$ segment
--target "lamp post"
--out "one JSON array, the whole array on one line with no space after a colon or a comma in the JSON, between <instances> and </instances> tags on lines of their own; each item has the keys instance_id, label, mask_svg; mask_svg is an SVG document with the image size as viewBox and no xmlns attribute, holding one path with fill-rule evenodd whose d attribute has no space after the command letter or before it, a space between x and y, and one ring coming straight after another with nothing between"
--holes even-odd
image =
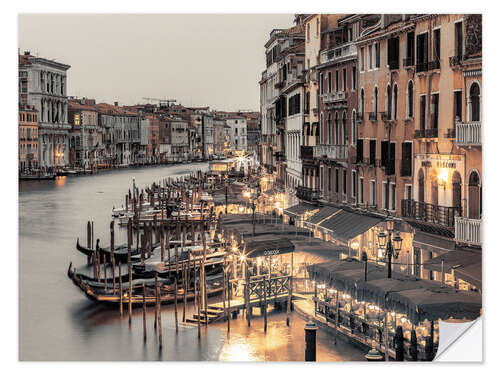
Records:
<instances>
[{"instance_id":1,"label":"lamp post","mask_svg":"<svg viewBox=\"0 0 500 375\"><path fill-rule=\"evenodd\" d=\"M396 260L398 256L401 249L402 242L402 238L400 237L399 232L394 231L394 220L387 220L387 233L381 230L378 234L378 244L380 249L385 250L385 255L387 258L388 273L386 277L391 278L392 272L392 257L393 255ZM394 238L392 237L395 232Z\"/></svg>"}]
</instances>

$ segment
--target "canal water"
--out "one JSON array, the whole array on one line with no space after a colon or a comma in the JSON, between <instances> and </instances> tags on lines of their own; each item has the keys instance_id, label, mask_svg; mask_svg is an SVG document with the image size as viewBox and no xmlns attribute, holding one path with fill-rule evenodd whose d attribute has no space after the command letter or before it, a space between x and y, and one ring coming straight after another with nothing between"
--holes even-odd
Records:
<instances>
[{"instance_id":1,"label":"canal water","mask_svg":"<svg viewBox=\"0 0 500 375\"><path fill-rule=\"evenodd\" d=\"M76 237L86 244L86 222L93 219L95 238L100 238L103 246L109 245L109 227L112 206L121 207L134 177L139 189L167 177L178 177L199 169L206 170L206 163L100 172L98 175L62 177L52 181L20 181L19 195L19 360L166 360L189 361L200 360L219 361L302 361L304 357L304 321L296 314L292 314L291 326L287 327L283 313L270 314L267 333L263 332L263 319L256 316L250 329L241 316L231 322L231 332L228 336L225 322L202 326L201 339L197 340L197 326L180 324L178 335L175 331L175 316L173 306L162 306L163 347L160 352L154 329L154 309L148 309L146 343L143 339L142 316L141 309L135 310L130 328L126 314L121 319L116 308L101 305L87 299L81 291L75 287L66 274L70 261L76 266L86 264L86 258L75 250ZM333 337L318 330L317 361L338 361L363 360L363 352L341 341L334 345ZM188 307L187 316L192 316L191 303ZM182 320L182 308L178 317Z\"/></svg>"}]
</instances>

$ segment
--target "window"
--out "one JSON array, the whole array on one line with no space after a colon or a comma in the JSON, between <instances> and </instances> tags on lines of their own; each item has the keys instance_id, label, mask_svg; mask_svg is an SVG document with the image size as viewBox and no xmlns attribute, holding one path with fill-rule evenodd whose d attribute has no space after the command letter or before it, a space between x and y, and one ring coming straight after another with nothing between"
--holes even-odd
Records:
<instances>
[{"instance_id":1,"label":"window","mask_svg":"<svg viewBox=\"0 0 500 375\"><path fill-rule=\"evenodd\" d=\"M348 144L347 131L347 120L346 113L344 110L342 117L342 126L343 140L342 144L346 145Z\"/></svg>"},{"instance_id":2,"label":"window","mask_svg":"<svg viewBox=\"0 0 500 375\"><path fill-rule=\"evenodd\" d=\"M380 43L378 42L376 43L375 44L375 68L379 68L380 66Z\"/></svg>"},{"instance_id":3,"label":"window","mask_svg":"<svg viewBox=\"0 0 500 375\"><path fill-rule=\"evenodd\" d=\"M335 114L335 135L334 144L339 144L339 116L337 111Z\"/></svg>"},{"instance_id":4,"label":"window","mask_svg":"<svg viewBox=\"0 0 500 375\"><path fill-rule=\"evenodd\" d=\"M310 25L308 22L307 27L307 42L311 41L310 40Z\"/></svg>"},{"instance_id":5,"label":"window","mask_svg":"<svg viewBox=\"0 0 500 375\"><path fill-rule=\"evenodd\" d=\"M356 144L357 140L357 130L356 115L356 111L354 110L353 109L351 121L352 125L352 143L353 145Z\"/></svg>"},{"instance_id":6,"label":"window","mask_svg":"<svg viewBox=\"0 0 500 375\"><path fill-rule=\"evenodd\" d=\"M378 87L375 87L374 90L374 95L373 110L376 116L378 112Z\"/></svg>"},{"instance_id":7,"label":"window","mask_svg":"<svg viewBox=\"0 0 500 375\"><path fill-rule=\"evenodd\" d=\"M365 178L361 177L359 179L359 203L363 204L364 202L364 179Z\"/></svg>"},{"instance_id":8,"label":"window","mask_svg":"<svg viewBox=\"0 0 500 375\"><path fill-rule=\"evenodd\" d=\"M335 169L335 192L338 193L339 193L339 170L337 169Z\"/></svg>"},{"instance_id":9,"label":"window","mask_svg":"<svg viewBox=\"0 0 500 375\"><path fill-rule=\"evenodd\" d=\"M319 84L320 88L320 93L321 95L324 94L324 81L323 83L324 76L322 72L320 75L320 80Z\"/></svg>"},{"instance_id":10,"label":"window","mask_svg":"<svg viewBox=\"0 0 500 375\"><path fill-rule=\"evenodd\" d=\"M332 91L332 73L330 72L328 72L328 93L331 93Z\"/></svg>"},{"instance_id":11,"label":"window","mask_svg":"<svg viewBox=\"0 0 500 375\"><path fill-rule=\"evenodd\" d=\"M408 33L407 32L406 51L406 66L410 66L414 65L414 59L415 39L415 35L413 31Z\"/></svg>"},{"instance_id":12,"label":"window","mask_svg":"<svg viewBox=\"0 0 500 375\"><path fill-rule=\"evenodd\" d=\"M344 68L343 71L343 80L342 78L343 89L344 93L347 89L347 77L346 68Z\"/></svg>"},{"instance_id":13,"label":"window","mask_svg":"<svg viewBox=\"0 0 500 375\"><path fill-rule=\"evenodd\" d=\"M362 139L358 139L356 149L356 163L362 163L363 161L363 150L364 140Z\"/></svg>"},{"instance_id":14,"label":"window","mask_svg":"<svg viewBox=\"0 0 500 375\"><path fill-rule=\"evenodd\" d=\"M347 195L347 174L345 168L343 171L343 194Z\"/></svg>"},{"instance_id":15,"label":"window","mask_svg":"<svg viewBox=\"0 0 500 375\"><path fill-rule=\"evenodd\" d=\"M402 148L401 153L402 151L401 168L401 176L411 176L412 174L412 162L413 158L412 151L412 143L410 142L403 142L402 144Z\"/></svg>"},{"instance_id":16,"label":"window","mask_svg":"<svg viewBox=\"0 0 500 375\"><path fill-rule=\"evenodd\" d=\"M382 208L388 210L389 206L388 207L389 202L388 195L389 191L388 189L388 185L386 181L383 181L382 184Z\"/></svg>"},{"instance_id":17,"label":"window","mask_svg":"<svg viewBox=\"0 0 500 375\"><path fill-rule=\"evenodd\" d=\"M357 89L357 75L356 66L353 66L352 69L352 89L355 90Z\"/></svg>"},{"instance_id":18,"label":"window","mask_svg":"<svg viewBox=\"0 0 500 375\"><path fill-rule=\"evenodd\" d=\"M433 54L435 62L440 60L440 47L441 49L440 42L440 29L435 29L433 32Z\"/></svg>"},{"instance_id":19,"label":"window","mask_svg":"<svg viewBox=\"0 0 500 375\"><path fill-rule=\"evenodd\" d=\"M361 92L361 103L360 112L361 112L360 114L362 119L364 119L364 113L365 109L364 104L365 104L364 101L364 90L362 87Z\"/></svg>"},{"instance_id":20,"label":"window","mask_svg":"<svg viewBox=\"0 0 500 375\"><path fill-rule=\"evenodd\" d=\"M319 35L319 19L316 19L316 37L320 36Z\"/></svg>"},{"instance_id":21,"label":"window","mask_svg":"<svg viewBox=\"0 0 500 375\"><path fill-rule=\"evenodd\" d=\"M408 83L407 105L407 117L409 118L413 118L413 109L414 103L413 105L414 99L413 86L413 82L410 80Z\"/></svg>"},{"instance_id":22,"label":"window","mask_svg":"<svg viewBox=\"0 0 500 375\"><path fill-rule=\"evenodd\" d=\"M425 128L426 107L426 97L425 95L421 95L420 98L420 130L424 130Z\"/></svg>"},{"instance_id":23,"label":"window","mask_svg":"<svg viewBox=\"0 0 500 375\"><path fill-rule=\"evenodd\" d=\"M388 40L387 63L389 67L389 69L398 69L399 67L399 37L389 38Z\"/></svg>"},{"instance_id":24,"label":"window","mask_svg":"<svg viewBox=\"0 0 500 375\"><path fill-rule=\"evenodd\" d=\"M370 165L374 165L376 164L375 159L376 161L376 140L374 139L369 141L369 161Z\"/></svg>"},{"instance_id":25,"label":"window","mask_svg":"<svg viewBox=\"0 0 500 375\"><path fill-rule=\"evenodd\" d=\"M332 125L331 112L329 112L328 115L327 132L328 130L328 144L332 144Z\"/></svg>"},{"instance_id":26,"label":"window","mask_svg":"<svg viewBox=\"0 0 500 375\"><path fill-rule=\"evenodd\" d=\"M417 72L422 71L426 71L427 69L428 57L427 49L428 43L428 33L424 33L417 36L417 62L416 60L417 66Z\"/></svg>"},{"instance_id":27,"label":"window","mask_svg":"<svg viewBox=\"0 0 500 375\"><path fill-rule=\"evenodd\" d=\"M455 24L455 50L456 56L457 56L461 59L463 52L463 35L462 22L458 22L456 23Z\"/></svg>"},{"instance_id":28,"label":"window","mask_svg":"<svg viewBox=\"0 0 500 375\"><path fill-rule=\"evenodd\" d=\"M405 186L405 199L410 200L412 200L412 185L410 184L406 185Z\"/></svg>"},{"instance_id":29,"label":"window","mask_svg":"<svg viewBox=\"0 0 500 375\"><path fill-rule=\"evenodd\" d=\"M395 183L391 183L390 188L390 210L395 211L396 209L396 185Z\"/></svg>"},{"instance_id":30,"label":"window","mask_svg":"<svg viewBox=\"0 0 500 375\"><path fill-rule=\"evenodd\" d=\"M328 168L328 190L330 193L331 189L331 183L332 177L331 168Z\"/></svg>"},{"instance_id":31,"label":"window","mask_svg":"<svg viewBox=\"0 0 500 375\"><path fill-rule=\"evenodd\" d=\"M361 48L360 49L360 71L364 71L365 67L364 66L364 47L363 47Z\"/></svg>"},{"instance_id":32,"label":"window","mask_svg":"<svg viewBox=\"0 0 500 375\"><path fill-rule=\"evenodd\" d=\"M371 44L368 48L368 68L369 70L373 69L372 62L373 61L372 56L372 47Z\"/></svg>"},{"instance_id":33,"label":"window","mask_svg":"<svg viewBox=\"0 0 500 375\"><path fill-rule=\"evenodd\" d=\"M393 101L393 111L392 118L393 120L397 120L398 102L398 87L396 83L394 86L393 92L394 90Z\"/></svg>"},{"instance_id":34,"label":"window","mask_svg":"<svg viewBox=\"0 0 500 375\"><path fill-rule=\"evenodd\" d=\"M432 127L433 129L437 129L438 127L439 107L439 93L436 93L431 95L431 107Z\"/></svg>"},{"instance_id":35,"label":"window","mask_svg":"<svg viewBox=\"0 0 500 375\"><path fill-rule=\"evenodd\" d=\"M356 193L357 181L357 175L355 170L352 170L352 174L351 189L351 194L352 198L356 198L357 192Z\"/></svg>"},{"instance_id":36,"label":"window","mask_svg":"<svg viewBox=\"0 0 500 375\"><path fill-rule=\"evenodd\" d=\"M458 121L462 121L462 92L460 91L455 91L454 94L454 123Z\"/></svg>"},{"instance_id":37,"label":"window","mask_svg":"<svg viewBox=\"0 0 500 375\"><path fill-rule=\"evenodd\" d=\"M339 73L337 69L335 72L335 91L338 92L339 90Z\"/></svg>"},{"instance_id":38,"label":"window","mask_svg":"<svg viewBox=\"0 0 500 375\"><path fill-rule=\"evenodd\" d=\"M474 82L471 86L470 91L470 120L473 121L480 121L480 88L478 83Z\"/></svg>"}]
</instances>

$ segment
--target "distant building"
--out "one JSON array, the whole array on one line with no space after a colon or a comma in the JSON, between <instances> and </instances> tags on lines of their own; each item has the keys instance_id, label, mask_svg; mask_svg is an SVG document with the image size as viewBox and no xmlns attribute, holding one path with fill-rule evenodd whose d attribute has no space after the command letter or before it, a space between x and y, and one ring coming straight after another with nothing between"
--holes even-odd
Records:
<instances>
[{"instance_id":1,"label":"distant building","mask_svg":"<svg viewBox=\"0 0 500 375\"><path fill-rule=\"evenodd\" d=\"M19 171L24 173L38 168L38 112L32 107L24 106L19 109L19 116L18 120L19 124L19 131L18 135L19 139Z\"/></svg>"},{"instance_id":2,"label":"distant building","mask_svg":"<svg viewBox=\"0 0 500 375\"><path fill-rule=\"evenodd\" d=\"M68 108L67 97L67 71L71 66L44 58L32 56L28 50L18 57L19 65L19 104L32 106L38 111L39 133L39 144L38 148L39 156L39 164L41 168L52 168L65 166L69 160L69 151L68 132L71 127L68 123L67 112Z\"/></svg>"}]
</instances>

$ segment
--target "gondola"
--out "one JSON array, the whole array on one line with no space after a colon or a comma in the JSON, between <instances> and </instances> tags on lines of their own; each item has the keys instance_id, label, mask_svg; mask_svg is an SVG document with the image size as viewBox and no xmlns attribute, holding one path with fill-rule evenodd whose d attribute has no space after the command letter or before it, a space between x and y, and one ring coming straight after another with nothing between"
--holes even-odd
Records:
<instances>
[{"instance_id":1,"label":"gondola","mask_svg":"<svg viewBox=\"0 0 500 375\"><path fill-rule=\"evenodd\" d=\"M128 257L128 245L120 245L115 248L113 254L116 261L127 261ZM89 257L95 254L95 249L88 248L83 246L79 244L79 239L77 239L76 247L78 251ZM111 252L110 247L99 247L100 260L104 260L104 255L106 255L106 259L111 259ZM136 248L132 247L131 251L131 255L134 261L141 253L141 249ZM152 245L153 249L159 246L159 243L157 243Z\"/></svg>"}]
</instances>

